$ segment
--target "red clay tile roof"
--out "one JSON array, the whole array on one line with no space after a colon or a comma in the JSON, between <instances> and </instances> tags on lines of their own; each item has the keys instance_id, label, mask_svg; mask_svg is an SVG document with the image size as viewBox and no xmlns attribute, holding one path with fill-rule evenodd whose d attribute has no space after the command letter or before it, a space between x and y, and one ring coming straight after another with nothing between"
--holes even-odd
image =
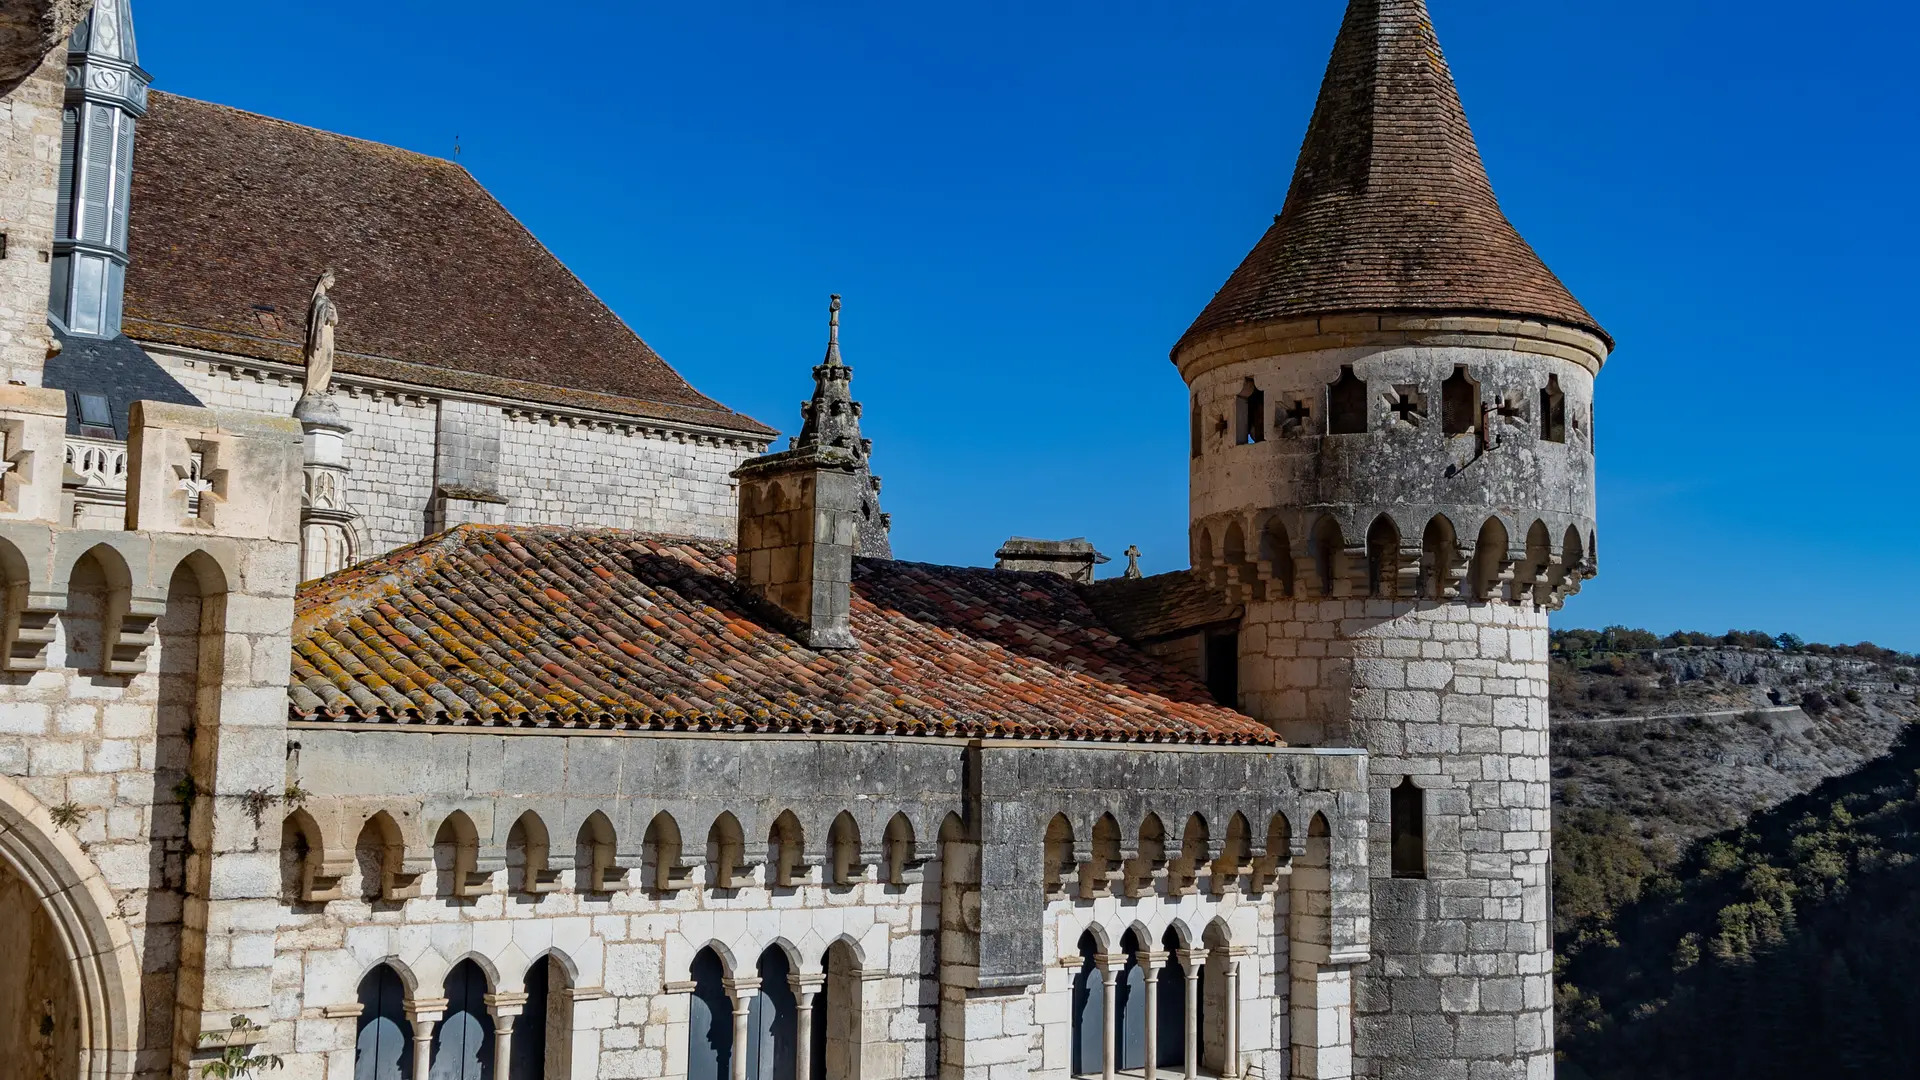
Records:
<instances>
[{"instance_id":1,"label":"red clay tile roof","mask_svg":"<svg viewBox=\"0 0 1920 1080\"><path fill-rule=\"evenodd\" d=\"M297 605L290 705L295 718L721 731L881 734L1278 745L1266 726L1214 704L1198 682L1133 649L1100 623L1074 585L1057 576L857 559L851 622L860 646L850 651L818 652L801 647L738 597L726 544L627 531L469 525L303 587Z\"/></svg>"},{"instance_id":2,"label":"red clay tile roof","mask_svg":"<svg viewBox=\"0 0 1920 1080\"><path fill-rule=\"evenodd\" d=\"M465 171L449 161L300 126L214 104L155 92L139 129L132 189L125 331L139 339L298 364L311 288L322 268L338 269L338 370L423 385L771 435L773 430L696 392Z\"/></svg>"},{"instance_id":3,"label":"red clay tile roof","mask_svg":"<svg viewBox=\"0 0 1920 1080\"><path fill-rule=\"evenodd\" d=\"M1244 608L1227 600L1208 585L1200 575L1191 571L1178 571L1138 579L1112 578L1081 587L1084 598L1104 623L1131 643L1149 643L1225 623L1239 623Z\"/></svg>"},{"instance_id":4,"label":"red clay tile roof","mask_svg":"<svg viewBox=\"0 0 1920 1080\"><path fill-rule=\"evenodd\" d=\"M1493 192L1424 0L1352 0L1334 49L1283 211L1177 345L1238 325L1348 312L1396 311L1543 317L1611 339L1506 219Z\"/></svg>"}]
</instances>

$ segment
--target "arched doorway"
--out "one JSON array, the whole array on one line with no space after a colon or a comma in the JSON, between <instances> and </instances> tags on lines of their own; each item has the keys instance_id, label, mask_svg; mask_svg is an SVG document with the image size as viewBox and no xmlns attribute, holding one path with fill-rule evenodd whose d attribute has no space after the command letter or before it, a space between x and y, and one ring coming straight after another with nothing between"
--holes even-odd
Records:
<instances>
[{"instance_id":1,"label":"arched doorway","mask_svg":"<svg viewBox=\"0 0 1920 1080\"><path fill-rule=\"evenodd\" d=\"M569 972L557 956L549 954L535 961L525 973L524 988L527 998L512 1029L508 1080L546 1080L570 1075L572 1026Z\"/></svg>"},{"instance_id":2,"label":"arched doorway","mask_svg":"<svg viewBox=\"0 0 1920 1080\"><path fill-rule=\"evenodd\" d=\"M1179 957L1183 946L1175 930L1170 927L1163 937L1161 947L1168 957L1156 983L1157 1004L1156 1017L1156 1067L1163 1068L1183 1066L1185 1057L1186 970Z\"/></svg>"},{"instance_id":3,"label":"arched doorway","mask_svg":"<svg viewBox=\"0 0 1920 1080\"><path fill-rule=\"evenodd\" d=\"M830 947L823 958L824 981L815 1001L812 1022L813 1057L810 1075L815 1080L859 1080L864 1041L863 1026L861 965L853 947L843 939Z\"/></svg>"},{"instance_id":4,"label":"arched doorway","mask_svg":"<svg viewBox=\"0 0 1920 1080\"><path fill-rule=\"evenodd\" d=\"M93 863L71 835L55 826L46 808L11 780L0 776L0 955L9 959L9 975L0 991L0 1076L32 1076L35 1061L48 1062L55 1077L113 1080L132 1075L140 979L131 937ZM45 1000L64 1002L51 1030L45 1031Z\"/></svg>"}]
</instances>

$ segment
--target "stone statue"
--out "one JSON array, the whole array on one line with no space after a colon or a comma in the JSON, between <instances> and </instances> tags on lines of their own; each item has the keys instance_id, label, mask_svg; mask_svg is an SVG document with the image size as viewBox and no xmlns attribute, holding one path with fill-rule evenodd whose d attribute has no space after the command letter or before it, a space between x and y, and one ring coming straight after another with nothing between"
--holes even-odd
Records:
<instances>
[{"instance_id":1,"label":"stone statue","mask_svg":"<svg viewBox=\"0 0 1920 1080\"><path fill-rule=\"evenodd\" d=\"M335 283L335 272L328 268L320 276L314 288L309 309L304 357L306 368L305 393L311 395L323 395L328 391L334 367L334 329L338 321L338 310L328 291Z\"/></svg>"},{"instance_id":2,"label":"stone statue","mask_svg":"<svg viewBox=\"0 0 1920 1080\"><path fill-rule=\"evenodd\" d=\"M1139 560L1142 554L1136 545L1130 545L1124 553L1128 560L1128 564L1123 577L1128 580L1137 580L1142 578L1143 574L1139 564Z\"/></svg>"}]
</instances>

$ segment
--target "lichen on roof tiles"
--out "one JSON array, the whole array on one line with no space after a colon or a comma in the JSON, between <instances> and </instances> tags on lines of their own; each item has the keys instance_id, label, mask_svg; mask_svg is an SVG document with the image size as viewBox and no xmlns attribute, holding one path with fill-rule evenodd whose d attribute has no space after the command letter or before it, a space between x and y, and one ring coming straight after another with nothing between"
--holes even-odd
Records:
<instances>
[{"instance_id":1,"label":"lichen on roof tiles","mask_svg":"<svg viewBox=\"0 0 1920 1080\"><path fill-rule=\"evenodd\" d=\"M1265 725L1214 704L1198 681L1129 646L1101 621L1074 585L1052 576L879 560L856 561L852 619L858 649L818 653L798 646L733 590L731 550L724 544L622 530L465 526L303 587L298 601L290 709L302 719L556 724L769 732L914 734L1272 745L1278 741Z\"/></svg>"}]
</instances>

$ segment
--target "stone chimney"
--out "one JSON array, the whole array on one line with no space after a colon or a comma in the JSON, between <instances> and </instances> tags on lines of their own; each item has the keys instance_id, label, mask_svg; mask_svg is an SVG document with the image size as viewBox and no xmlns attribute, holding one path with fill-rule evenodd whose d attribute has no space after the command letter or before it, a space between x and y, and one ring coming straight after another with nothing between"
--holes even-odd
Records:
<instances>
[{"instance_id":1,"label":"stone chimney","mask_svg":"<svg viewBox=\"0 0 1920 1080\"><path fill-rule=\"evenodd\" d=\"M1051 572L1076 583L1089 584L1094 581L1095 566L1109 562L1109 557L1098 552L1090 541L1084 538L1056 541L1012 537L996 553L996 569L1020 571Z\"/></svg>"},{"instance_id":2,"label":"stone chimney","mask_svg":"<svg viewBox=\"0 0 1920 1080\"><path fill-rule=\"evenodd\" d=\"M863 518L871 516L873 486L865 463L866 447L859 430L860 405L849 396L852 370L841 361L838 342L839 295L830 304L830 338L825 360L814 368L815 393L802 407L803 428L788 450L748 460L732 475L740 482L736 578L745 592L785 614L798 641L815 649L843 649L857 646L849 625L852 562L861 543Z\"/></svg>"}]
</instances>

